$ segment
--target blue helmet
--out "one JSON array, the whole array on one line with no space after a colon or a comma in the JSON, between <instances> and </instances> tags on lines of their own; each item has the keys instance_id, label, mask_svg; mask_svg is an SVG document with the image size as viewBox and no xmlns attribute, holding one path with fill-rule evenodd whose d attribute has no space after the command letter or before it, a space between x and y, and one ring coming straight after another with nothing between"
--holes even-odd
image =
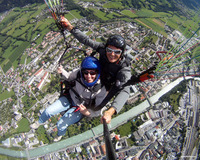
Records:
<instances>
[{"instance_id":1,"label":"blue helmet","mask_svg":"<svg viewBox=\"0 0 200 160\"><path fill-rule=\"evenodd\" d=\"M82 61L81 66L81 77L84 83L87 87L92 87L98 80L100 76L100 64L98 60L99 59L94 58L96 57L89 57L91 56L87 57ZM88 83L85 79L83 73L84 69L85 70L87 69L92 70L96 70L97 73L96 78L92 83Z\"/></svg>"}]
</instances>

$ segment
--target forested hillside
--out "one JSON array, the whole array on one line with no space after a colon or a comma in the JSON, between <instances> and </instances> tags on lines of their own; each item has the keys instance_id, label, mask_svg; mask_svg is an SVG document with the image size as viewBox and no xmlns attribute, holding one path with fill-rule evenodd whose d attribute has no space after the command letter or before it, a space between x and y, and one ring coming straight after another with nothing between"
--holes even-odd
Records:
<instances>
[{"instance_id":1,"label":"forested hillside","mask_svg":"<svg viewBox=\"0 0 200 160\"><path fill-rule=\"evenodd\" d=\"M154 11L164 11L162 10L171 11L179 10L181 9L180 7L186 6L191 9L198 9L200 6L200 1L198 0L122 0L123 5L128 5L126 6L132 7L136 9L138 9L145 8L150 9Z\"/></svg>"},{"instance_id":2,"label":"forested hillside","mask_svg":"<svg viewBox=\"0 0 200 160\"><path fill-rule=\"evenodd\" d=\"M199 7L200 9L200 1L198 0L117 0L122 3L123 6L129 8L138 9L145 8L150 9L154 11L181 11L183 7L189 7L187 8L198 10ZM44 3L43 0L0 0L0 12L3 12L12 8L17 7L22 7L28 4L39 3ZM70 0L65 0L63 1L67 2ZM117 1L115 0L110 0L111 1ZM70 7L71 4L67 6ZM91 0L87 0L89 1ZM108 0L108 2L110 1Z\"/></svg>"},{"instance_id":3,"label":"forested hillside","mask_svg":"<svg viewBox=\"0 0 200 160\"><path fill-rule=\"evenodd\" d=\"M39 3L43 3L43 0L0 0L0 12L4 12L15 7L22 7L28 4Z\"/></svg>"}]
</instances>

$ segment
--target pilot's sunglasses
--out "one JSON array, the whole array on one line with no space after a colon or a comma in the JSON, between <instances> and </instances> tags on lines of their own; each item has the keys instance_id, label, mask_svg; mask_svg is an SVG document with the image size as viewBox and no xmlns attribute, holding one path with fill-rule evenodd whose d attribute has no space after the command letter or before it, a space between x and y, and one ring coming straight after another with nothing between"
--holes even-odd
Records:
<instances>
[{"instance_id":1,"label":"pilot's sunglasses","mask_svg":"<svg viewBox=\"0 0 200 160\"><path fill-rule=\"evenodd\" d=\"M98 73L95 71L89 71L86 70L82 71L84 75L88 75L88 74L92 75L96 75Z\"/></svg>"},{"instance_id":2,"label":"pilot's sunglasses","mask_svg":"<svg viewBox=\"0 0 200 160\"><path fill-rule=\"evenodd\" d=\"M122 50L115 50L108 47L106 47L106 52L110 53L114 52L116 55L120 55L122 52Z\"/></svg>"}]
</instances>

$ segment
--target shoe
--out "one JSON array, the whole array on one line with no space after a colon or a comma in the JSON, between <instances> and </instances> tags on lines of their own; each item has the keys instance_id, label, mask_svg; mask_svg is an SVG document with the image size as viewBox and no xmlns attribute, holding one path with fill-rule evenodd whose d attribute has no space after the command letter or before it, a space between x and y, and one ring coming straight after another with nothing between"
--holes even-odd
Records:
<instances>
[{"instance_id":1,"label":"shoe","mask_svg":"<svg viewBox=\"0 0 200 160\"><path fill-rule=\"evenodd\" d=\"M37 129L41 124L37 121L31 125L29 126L33 129Z\"/></svg>"},{"instance_id":2,"label":"shoe","mask_svg":"<svg viewBox=\"0 0 200 160\"><path fill-rule=\"evenodd\" d=\"M60 141L62 137L63 136L57 136L54 140L54 142Z\"/></svg>"}]
</instances>

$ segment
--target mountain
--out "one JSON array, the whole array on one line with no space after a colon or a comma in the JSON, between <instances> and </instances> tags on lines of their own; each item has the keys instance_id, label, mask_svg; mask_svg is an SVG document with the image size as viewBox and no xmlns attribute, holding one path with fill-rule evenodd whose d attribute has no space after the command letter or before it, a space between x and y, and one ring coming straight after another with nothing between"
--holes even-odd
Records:
<instances>
[{"instance_id":1,"label":"mountain","mask_svg":"<svg viewBox=\"0 0 200 160\"><path fill-rule=\"evenodd\" d=\"M11 9L15 7L22 7L28 4L39 3L44 3L43 0L0 0L0 11L1 13Z\"/></svg>"},{"instance_id":2,"label":"mountain","mask_svg":"<svg viewBox=\"0 0 200 160\"><path fill-rule=\"evenodd\" d=\"M167 11L181 11L182 7L187 7L191 9L198 10L199 10L200 6L200 0L144 0L121 0L121 2L123 5L123 6L136 9L147 8L151 9L155 11L163 11L163 9ZM28 4L39 3L44 3L43 0L0 0L0 12L3 12L12 8L17 7L22 7ZM67 0L63 0L66 1L67 3ZM109 0L112 1L114 0Z\"/></svg>"}]
</instances>

